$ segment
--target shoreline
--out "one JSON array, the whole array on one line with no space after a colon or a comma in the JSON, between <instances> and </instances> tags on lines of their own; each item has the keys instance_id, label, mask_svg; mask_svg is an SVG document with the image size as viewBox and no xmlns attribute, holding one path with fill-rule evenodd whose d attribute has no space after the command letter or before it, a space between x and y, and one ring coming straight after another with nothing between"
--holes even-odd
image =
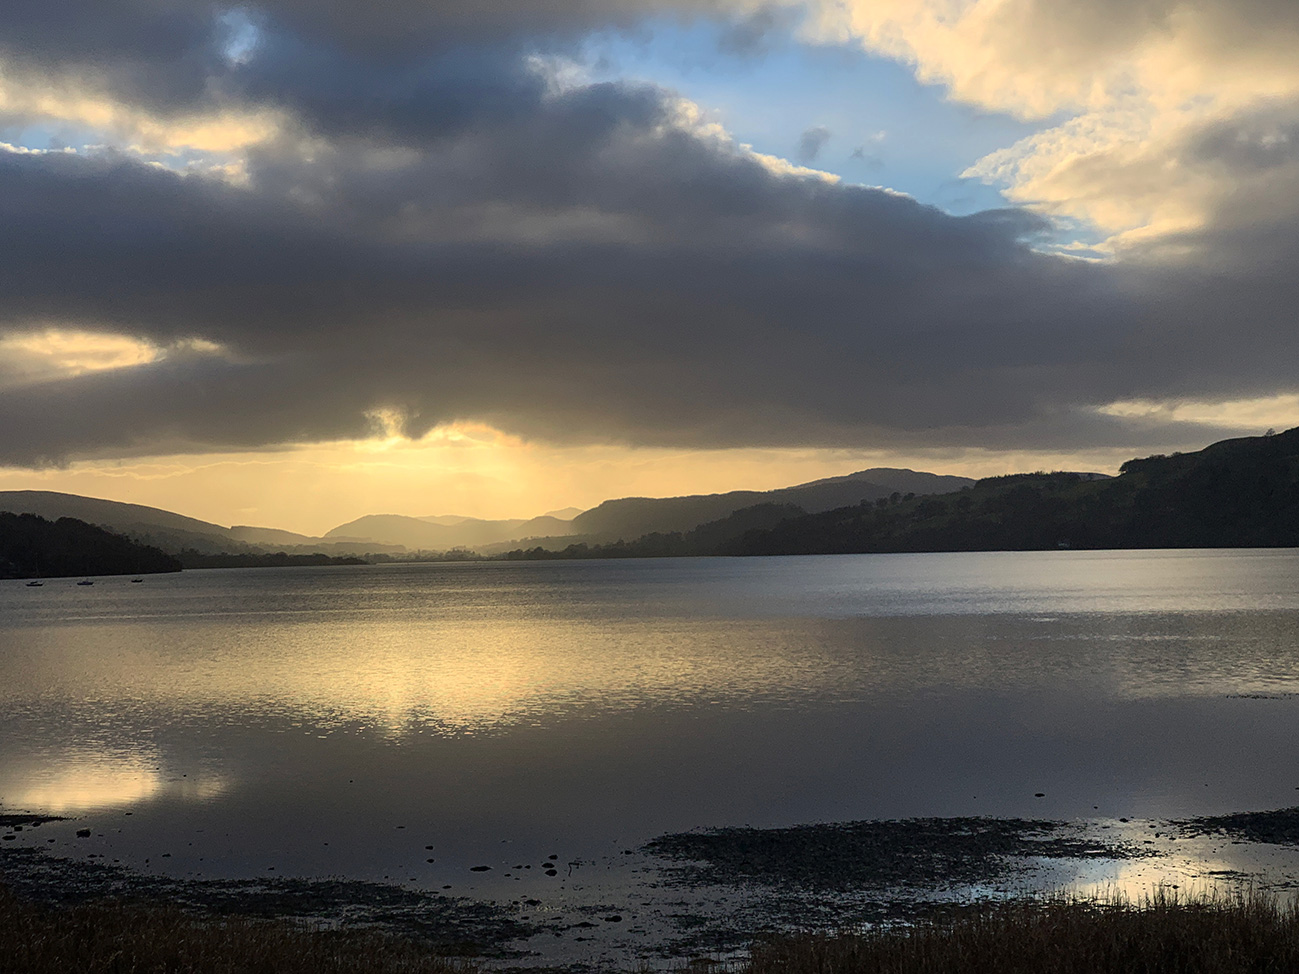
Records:
<instances>
[{"instance_id":1,"label":"shoreline","mask_svg":"<svg viewBox=\"0 0 1299 974\"><path fill-rule=\"evenodd\" d=\"M817 824L781 829L727 828L661 835L635 851L633 869L649 869L658 901L606 898L583 907L569 901L562 910L534 898L489 901L397 884L338 878L187 879L145 874L121 864L56 854L38 834L43 826L71 827L79 821L16 813L0 814L0 886L22 902L70 908L98 901L171 906L197 917L249 917L338 930L378 931L444 957L477 958L490 964L579 971L626 959L650 966L743 956L755 937L920 924L972 905L1043 901L1054 894L1028 881L1035 875L1077 876L1088 868L1162 867L1179 843L1209 842L1299 852L1299 807L1180 820L1132 820L1118 833L1113 823L984 818L920 819ZM1282 875L1203 870L1204 892L1229 894L1251 889L1287 898L1299 882L1298 857Z\"/></svg>"}]
</instances>

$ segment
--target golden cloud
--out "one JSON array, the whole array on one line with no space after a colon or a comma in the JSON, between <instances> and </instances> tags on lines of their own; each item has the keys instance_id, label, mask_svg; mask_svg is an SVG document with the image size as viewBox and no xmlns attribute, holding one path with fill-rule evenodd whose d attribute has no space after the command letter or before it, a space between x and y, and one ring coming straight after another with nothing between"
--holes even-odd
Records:
<instances>
[{"instance_id":1,"label":"golden cloud","mask_svg":"<svg viewBox=\"0 0 1299 974\"><path fill-rule=\"evenodd\" d=\"M1187 147L1207 127L1271 102L1299 97L1299 9L1280 3L1133 4L1107 0L1063 4L1046 0L833 0L814 6L806 30L813 39L858 42L867 49L911 64L921 81L946 85L952 98L1026 119L1044 119L1063 113L1069 117L1014 145L982 158L964 174L1004 185L1011 200L1049 213L1090 221L1111 236L1110 247L1199 227L1236 185L1188 154Z\"/></svg>"}]
</instances>

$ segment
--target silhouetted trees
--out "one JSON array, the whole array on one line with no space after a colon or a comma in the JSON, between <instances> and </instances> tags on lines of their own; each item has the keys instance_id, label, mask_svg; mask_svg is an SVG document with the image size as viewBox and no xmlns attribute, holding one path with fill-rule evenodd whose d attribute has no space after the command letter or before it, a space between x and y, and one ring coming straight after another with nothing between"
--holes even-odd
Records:
<instances>
[{"instance_id":1,"label":"silhouetted trees","mask_svg":"<svg viewBox=\"0 0 1299 974\"><path fill-rule=\"evenodd\" d=\"M156 548L138 544L126 538L74 518L65 517L50 521L37 515L0 512L0 577L11 578L59 577L173 572L181 570L180 561Z\"/></svg>"},{"instance_id":2,"label":"silhouetted trees","mask_svg":"<svg viewBox=\"0 0 1299 974\"><path fill-rule=\"evenodd\" d=\"M363 565L368 563L364 558L351 556L332 556L321 553L299 554L288 554L284 552L268 553L206 553L184 548L179 555L180 564L187 569L272 567L302 567L340 565Z\"/></svg>"}]
</instances>

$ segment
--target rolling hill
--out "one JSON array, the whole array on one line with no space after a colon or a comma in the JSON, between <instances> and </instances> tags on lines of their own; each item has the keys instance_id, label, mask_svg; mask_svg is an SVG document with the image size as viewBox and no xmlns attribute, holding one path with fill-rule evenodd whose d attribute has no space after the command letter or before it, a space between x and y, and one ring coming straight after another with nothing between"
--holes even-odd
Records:
<instances>
[{"instance_id":1,"label":"rolling hill","mask_svg":"<svg viewBox=\"0 0 1299 974\"><path fill-rule=\"evenodd\" d=\"M573 533L602 540L629 540L651 533L687 532L705 523L724 518L739 510L762 504L795 505L809 514L898 494L931 494L955 491L974 483L972 479L890 468L875 468L856 473L768 491L744 491L654 499L648 498L625 498L606 501L573 519Z\"/></svg>"},{"instance_id":2,"label":"rolling hill","mask_svg":"<svg viewBox=\"0 0 1299 974\"><path fill-rule=\"evenodd\" d=\"M1299 547L1299 432L1298 428L1279 434L1222 441L1192 453L1134 459L1124 464L1117 478L1102 478L1076 473L1025 474L985 479L955 494L918 498L898 504L847 507L787 520L769 529L749 532L725 549L730 554L777 554L920 551L1165 548L1208 547Z\"/></svg>"},{"instance_id":3,"label":"rolling hill","mask_svg":"<svg viewBox=\"0 0 1299 974\"><path fill-rule=\"evenodd\" d=\"M342 542L333 543L278 529L241 526L230 528L153 507L52 491L19 490L0 492L0 511L33 514L52 521L69 516L173 555L189 550L205 555L226 554L258 554L285 551L292 554L321 552L332 555L346 555L395 550L392 546L374 544L358 545Z\"/></svg>"},{"instance_id":4,"label":"rolling hill","mask_svg":"<svg viewBox=\"0 0 1299 974\"><path fill-rule=\"evenodd\" d=\"M334 528L324 534L324 540L331 540L399 545L411 550L442 551L460 547L475 548L516 539L539 536L563 536L572 533L572 522L549 516L526 519L488 520L464 517L442 516L431 518L389 514L364 516Z\"/></svg>"}]
</instances>

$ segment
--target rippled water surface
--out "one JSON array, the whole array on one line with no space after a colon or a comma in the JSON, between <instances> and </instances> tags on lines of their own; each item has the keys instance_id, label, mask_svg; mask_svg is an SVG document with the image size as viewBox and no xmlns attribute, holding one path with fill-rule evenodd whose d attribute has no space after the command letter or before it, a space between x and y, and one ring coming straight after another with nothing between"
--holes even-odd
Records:
<instances>
[{"instance_id":1,"label":"rippled water surface","mask_svg":"<svg viewBox=\"0 0 1299 974\"><path fill-rule=\"evenodd\" d=\"M484 896L500 888L515 861L595 862L665 832L707 826L983 814L1062 818L1196 815L1299 804L1299 554L1291 550L880 555L784 558L461 564L207 571L129 579L50 580L41 589L0 581L0 805L82 817L104 832L104 855L178 876L331 875L393 880ZM475 863L494 864L491 878L466 872Z\"/></svg>"}]
</instances>

